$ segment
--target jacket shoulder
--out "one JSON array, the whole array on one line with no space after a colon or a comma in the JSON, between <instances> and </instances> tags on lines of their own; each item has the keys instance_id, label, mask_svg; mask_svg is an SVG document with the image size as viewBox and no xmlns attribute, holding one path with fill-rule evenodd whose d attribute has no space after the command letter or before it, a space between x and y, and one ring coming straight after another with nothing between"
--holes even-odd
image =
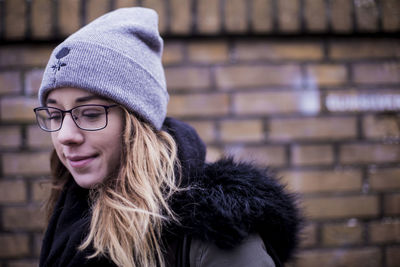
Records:
<instances>
[{"instance_id":1,"label":"jacket shoulder","mask_svg":"<svg viewBox=\"0 0 400 267\"><path fill-rule=\"evenodd\" d=\"M274 176L270 170L258 168L251 164L234 162L230 157L210 164L206 164L200 175L192 179L189 189L177 195L174 202L174 209L181 219L182 229L185 233L203 242L215 244L220 249L233 249L250 235L255 233L259 234L266 245L268 253L275 259L284 262L291 256L298 243L299 232L302 221L295 196L287 192L284 187Z\"/></svg>"},{"instance_id":2,"label":"jacket shoulder","mask_svg":"<svg viewBox=\"0 0 400 267\"><path fill-rule=\"evenodd\" d=\"M259 235L255 234L249 236L238 245L231 249L222 249L211 243L198 240L192 240L190 250L190 266L197 267L223 266L236 267L242 266L263 267L275 267L273 259L269 256Z\"/></svg>"}]
</instances>

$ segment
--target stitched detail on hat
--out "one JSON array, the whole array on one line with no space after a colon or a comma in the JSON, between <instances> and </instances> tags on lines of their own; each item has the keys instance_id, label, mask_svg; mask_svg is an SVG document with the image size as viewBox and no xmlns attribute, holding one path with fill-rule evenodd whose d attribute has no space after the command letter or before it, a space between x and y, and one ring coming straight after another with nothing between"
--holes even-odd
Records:
<instances>
[{"instance_id":1,"label":"stitched detail on hat","mask_svg":"<svg viewBox=\"0 0 400 267\"><path fill-rule=\"evenodd\" d=\"M58 59L60 59L68 55L70 51L70 49L66 47L63 48L57 53L55 57Z\"/></svg>"},{"instance_id":2,"label":"stitched detail on hat","mask_svg":"<svg viewBox=\"0 0 400 267\"><path fill-rule=\"evenodd\" d=\"M66 47L65 47L61 49L55 56L58 60L56 64L52 65L51 68L52 68L54 72L60 71L61 67L63 67L67 65L66 63L61 62L61 59L68 55L70 51L70 49Z\"/></svg>"}]
</instances>

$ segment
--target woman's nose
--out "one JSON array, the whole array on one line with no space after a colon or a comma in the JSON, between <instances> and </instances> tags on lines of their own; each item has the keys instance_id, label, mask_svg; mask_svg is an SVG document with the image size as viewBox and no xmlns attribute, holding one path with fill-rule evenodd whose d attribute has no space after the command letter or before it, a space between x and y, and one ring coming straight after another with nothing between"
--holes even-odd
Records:
<instances>
[{"instance_id":1,"label":"woman's nose","mask_svg":"<svg viewBox=\"0 0 400 267\"><path fill-rule=\"evenodd\" d=\"M74 145L82 143L84 139L84 137L81 129L79 129L73 120L72 116L70 114L66 114L63 120L62 126L60 130L55 133L57 133L57 137L56 137L59 142L64 145Z\"/></svg>"}]
</instances>

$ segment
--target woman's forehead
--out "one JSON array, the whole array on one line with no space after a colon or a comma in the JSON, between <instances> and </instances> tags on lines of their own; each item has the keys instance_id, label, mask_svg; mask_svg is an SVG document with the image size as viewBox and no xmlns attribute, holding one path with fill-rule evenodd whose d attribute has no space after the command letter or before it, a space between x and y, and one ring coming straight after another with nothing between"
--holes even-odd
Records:
<instances>
[{"instance_id":1,"label":"woman's forehead","mask_svg":"<svg viewBox=\"0 0 400 267\"><path fill-rule=\"evenodd\" d=\"M64 95L85 95L89 96L90 95L94 95L94 94L84 89L72 87L60 87L62 88L57 88L50 91L48 95L48 98L53 96Z\"/></svg>"},{"instance_id":2,"label":"woman's forehead","mask_svg":"<svg viewBox=\"0 0 400 267\"><path fill-rule=\"evenodd\" d=\"M48 95L46 101L46 103L56 103L60 101L71 101L79 103L84 102L86 102L92 100L102 100L107 101L107 99L96 94L94 94L86 90L80 88L68 87L64 87L62 88L58 88L51 91Z\"/></svg>"}]
</instances>

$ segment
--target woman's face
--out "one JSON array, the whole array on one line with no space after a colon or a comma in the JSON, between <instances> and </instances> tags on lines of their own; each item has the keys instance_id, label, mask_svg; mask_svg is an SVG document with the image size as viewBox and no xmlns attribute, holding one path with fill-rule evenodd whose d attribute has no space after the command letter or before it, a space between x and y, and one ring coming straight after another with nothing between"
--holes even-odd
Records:
<instances>
[{"instance_id":1,"label":"woman's face","mask_svg":"<svg viewBox=\"0 0 400 267\"><path fill-rule=\"evenodd\" d=\"M121 156L122 150L121 138L123 130L123 114L121 109L117 107L108 109L108 123L105 128L97 131L86 131L77 127L70 114L66 113L63 122L61 129L51 134L53 144L59 158L72 175L77 184L84 188L90 188L97 184L102 182L106 177L117 173ZM71 109L77 106L90 104L109 105L114 104L82 89L72 88L60 88L50 92L47 99L47 106L67 110Z\"/></svg>"}]
</instances>

